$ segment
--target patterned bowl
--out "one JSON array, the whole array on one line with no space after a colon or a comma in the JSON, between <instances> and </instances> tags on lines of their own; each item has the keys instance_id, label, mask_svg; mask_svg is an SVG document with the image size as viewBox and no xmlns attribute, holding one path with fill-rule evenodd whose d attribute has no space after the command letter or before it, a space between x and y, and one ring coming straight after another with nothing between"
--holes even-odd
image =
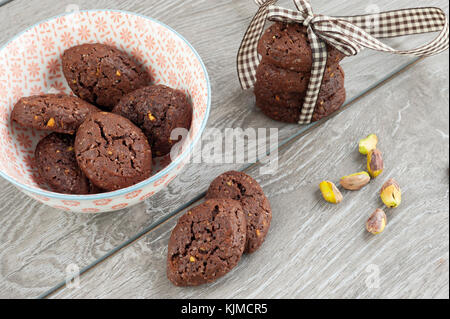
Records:
<instances>
[{"instance_id":1,"label":"patterned bowl","mask_svg":"<svg viewBox=\"0 0 450 319\"><path fill-rule=\"evenodd\" d=\"M149 198L169 184L181 170L187 161L206 124L210 108L210 83L206 69L200 57L193 47L177 32L157 21L134 13L112 10L89 10L69 13L55 17L37 24L16 36L0 49L0 175L31 197L47 205L67 211L90 213L108 212L131 206ZM193 118L191 130L181 146L178 155L172 160L168 157L156 159L153 177L131 187L113 192L91 195L68 195L51 192L41 182L36 169L33 164L35 148L39 140L49 133L21 127L11 121L10 116L14 104L20 97L44 93L71 92L62 73L60 56L65 49L78 44L97 42L113 45L127 52L148 69L158 83L162 83L185 91L191 99L193 107Z\"/></svg>"}]
</instances>

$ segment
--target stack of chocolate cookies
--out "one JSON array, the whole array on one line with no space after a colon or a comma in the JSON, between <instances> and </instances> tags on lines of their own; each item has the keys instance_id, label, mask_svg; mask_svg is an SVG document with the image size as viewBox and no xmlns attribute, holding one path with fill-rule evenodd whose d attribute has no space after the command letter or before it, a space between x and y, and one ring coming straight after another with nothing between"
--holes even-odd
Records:
<instances>
[{"instance_id":1,"label":"stack of chocolate cookies","mask_svg":"<svg viewBox=\"0 0 450 319\"><path fill-rule=\"evenodd\" d=\"M263 57L256 73L257 80L254 90L256 98L256 104L262 111L266 115L274 120L291 123L298 122L301 110L310 80L312 63L312 53L306 27L300 24L276 22L268 28L260 40L258 46L258 53ZM339 109L345 101L346 93L344 86L344 72L339 63L346 56L332 46L327 45L328 55L326 70L316 107L313 116L313 121L317 121L331 114Z\"/></svg>"},{"instance_id":2,"label":"stack of chocolate cookies","mask_svg":"<svg viewBox=\"0 0 450 319\"><path fill-rule=\"evenodd\" d=\"M214 281L231 271L238 263L244 253L251 254L258 250L263 243L270 228L272 213L269 201L260 185L250 176L241 172L231 171L218 176L211 184L206 195L206 201L190 210L183 216L179 220L171 235L168 246L167 269L167 276L172 283L178 286L195 286Z\"/></svg>"}]
</instances>

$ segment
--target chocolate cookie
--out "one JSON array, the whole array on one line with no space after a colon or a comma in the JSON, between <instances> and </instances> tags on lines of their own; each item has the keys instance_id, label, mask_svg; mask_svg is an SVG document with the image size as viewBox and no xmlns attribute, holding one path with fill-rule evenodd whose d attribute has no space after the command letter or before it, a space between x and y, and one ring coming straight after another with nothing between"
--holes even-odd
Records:
<instances>
[{"instance_id":1,"label":"chocolate cookie","mask_svg":"<svg viewBox=\"0 0 450 319\"><path fill-rule=\"evenodd\" d=\"M181 137L174 140L170 137L173 130L177 128L181 128L190 129L192 118L192 107L186 95L182 91L173 89L163 85L156 85L139 89L123 97L115 107L113 112L129 119L136 125L141 128L148 138L154 156L163 156L169 153L173 145L182 139Z\"/></svg>"},{"instance_id":2,"label":"chocolate cookie","mask_svg":"<svg viewBox=\"0 0 450 319\"><path fill-rule=\"evenodd\" d=\"M41 177L49 186L54 192L69 194L92 194L97 192L78 166L75 155L74 146L74 137L70 135L52 133L40 141L37 146L35 153L35 162Z\"/></svg>"},{"instance_id":3,"label":"chocolate cookie","mask_svg":"<svg viewBox=\"0 0 450 319\"><path fill-rule=\"evenodd\" d=\"M310 72L300 72L284 69L272 64L261 62L257 68L256 77L258 83L273 92L305 92L308 87L310 79ZM328 82L331 79L338 76L342 76L342 81L344 74L342 68L337 64L336 66L327 68L323 79L324 83Z\"/></svg>"},{"instance_id":4,"label":"chocolate cookie","mask_svg":"<svg viewBox=\"0 0 450 319\"><path fill-rule=\"evenodd\" d=\"M297 23L288 23L276 22L265 31L258 44L258 52L262 57L262 61L270 63L285 69L304 72L310 72L312 65L312 53L306 27ZM345 56L345 55L330 45L327 45L328 53L327 67L332 67L339 63Z\"/></svg>"},{"instance_id":5,"label":"chocolate cookie","mask_svg":"<svg viewBox=\"0 0 450 319\"><path fill-rule=\"evenodd\" d=\"M79 127L90 113L99 111L96 107L76 97L63 94L47 94L21 98L15 105L12 112L12 120L25 127L35 128L35 129L52 131L60 133L74 134Z\"/></svg>"},{"instance_id":6,"label":"chocolate cookie","mask_svg":"<svg viewBox=\"0 0 450 319\"><path fill-rule=\"evenodd\" d=\"M172 283L178 286L195 286L206 283L212 282L226 274L237 265L243 253L246 240L246 222L243 210L239 202L227 199L211 199L192 209L180 218L170 237L168 248L167 269L167 276Z\"/></svg>"},{"instance_id":7,"label":"chocolate cookie","mask_svg":"<svg viewBox=\"0 0 450 319\"><path fill-rule=\"evenodd\" d=\"M84 44L73 47L65 51L62 57L62 62L63 72L68 83L73 92L82 99L101 107L107 110L111 110L119 101L121 97L139 88L149 85L152 80L150 75L137 64L125 53L113 47L106 45L97 43L95 44Z\"/></svg>"},{"instance_id":8,"label":"chocolate cookie","mask_svg":"<svg viewBox=\"0 0 450 319\"><path fill-rule=\"evenodd\" d=\"M99 112L91 115L80 127L77 132L75 142L75 152L78 163L80 167L93 184L104 190L112 191L131 186L144 180L150 177L151 173L152 159L151 151L147 139L141 130L127 119L115 114L103 112Z\"/></svg>"},{"instance_id":9,"label":"chocolate cookie","mask_svg":"<svg viewBox=\"0 0 450 319\"><path fill-rule=\"evenodd\" d=\"M247 227L245 253L253 253L261 246L264 241L269 229L272 217L272 211L268 200L259 184L251 177L244 173L235 171L231 171L223 174L216 178L211 184L207 192L206 199L219 198L226 198L236 200L240 202L246 217Z\"/></svg>"},{"instance_id":10,"label":"chocolate cookie","mask_svg":"<svg viewBox=\"0 0 450 319\"><path fill-rule=\"evenodd\" d=\"M275 91L271 89L272 85L266 81L258 82L255 85L254 91L256 98L257 104L264 104L290 107L292 108L301 106L306 95L306 90L304 91L292 92L283 90ZM332 73L327 77L324 78L319 95L320 98L326 99L340 90L344 88L345 77L343 69L339 66L336 71Z\"/></svg>"},{"instance_id":11,"label":"chocolate cookie","mask_svg":"<svg viewBox=\"0 0 450 319\"><path fill-rule=\"evenodd\" d=\"M275 120L283 122L292 123L297 123L300 117L300 107L292 107L279 104L271 104L264 101L259 101L257 100L256 104L258 108L260 108L265 115ZM334 94L328 97L319 97L313 116L312 120L313 122L318 121L323 118L328 116L335 112L344 104L346 97L346 93L345 88L341 88ZM299 105L303 104L303 100L299 100Z\"/></svg>"}]
</instances>

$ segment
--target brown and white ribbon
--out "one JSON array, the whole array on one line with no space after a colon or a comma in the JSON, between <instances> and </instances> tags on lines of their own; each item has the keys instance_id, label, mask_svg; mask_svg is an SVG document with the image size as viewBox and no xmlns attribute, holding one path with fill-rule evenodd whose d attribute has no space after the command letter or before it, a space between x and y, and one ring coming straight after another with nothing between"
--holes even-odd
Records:
<instances>
[{"instance_id":1,"label":"brown and white ribbon","mask_svg":"<svg viewBox=\"0 0 450 319\"><path fill-rule=\"evenodd\" d=\"M297 10L292 10L276 6L277 0L254 0L259 8L246 32L240 47L237 58L237 66L239 79L243 89L249 89L253 87L256 81L256 70L260 61L257 49L259 40L262 35L267 20L291 23L300 23L306 26L311 46L313 58L310 81L303 105L298 105L301 110L299 124L306 124L311 122L320 90L327 63L327 55L326 42L347 56L357 55L363 48L368 48L373 50L403 55L429 56L441 53L449 48L449 26L447 17L441 9L432 7L406 9L359 16L336 17L314 14L310 0L293 0ZM385 44L377 39L425 33L439 32L438 36L432 41L415 49L407 50L397 50Z\"/></svg>"}]
</instances>

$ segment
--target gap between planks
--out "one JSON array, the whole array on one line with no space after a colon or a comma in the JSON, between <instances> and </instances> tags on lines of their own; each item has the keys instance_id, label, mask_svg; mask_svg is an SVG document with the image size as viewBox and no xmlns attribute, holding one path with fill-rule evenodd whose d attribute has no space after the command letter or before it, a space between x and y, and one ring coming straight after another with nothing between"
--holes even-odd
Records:
<instances>
[{"instance_id":1,"label":"gap between planks","mask_svg":"<svg viewBox=\"0 0 450 319\"><path fill-rule=\"evenodd\" d=\"M338 111L330 116L319 121L308 125L295 134L281 142L275 149L269 150L267 154L269 154L275 150L282 151L308 133L313 129L321 125L330 119L336 116L340 113L344 111L357 102L386 84L401 74L407 71L414 66L425 59L427 57L420 57L405 65L390 74L383 80L366 89L366 90L349 101ZM187 202L170 213L165 217L152 224L122 244L113 249L109 252L92 263L81 269L79 275L80 277L119 252L153 231L157 229L169 221L176 217L187 208L197 203L205 196L206 192L202 192ZM62 281L51 289L38 297L38 299L45 299L50 297L65 287L67 281ZM254 163L247 165L240 169L240 171L244 172L260 164L260 160L259 159ZM12 1L13 0L8 0L5 4Z\"/></svg>"},{"instance_id":2,"label":"gap between planks","mask_svg":"<svg viewBox=\"0 0 450 319\"><path fill-rule=\"evenodd\" d=\"M14 0L0 0L0 7L1 7L13 1Z\"/></svg>"}]
</instances>

